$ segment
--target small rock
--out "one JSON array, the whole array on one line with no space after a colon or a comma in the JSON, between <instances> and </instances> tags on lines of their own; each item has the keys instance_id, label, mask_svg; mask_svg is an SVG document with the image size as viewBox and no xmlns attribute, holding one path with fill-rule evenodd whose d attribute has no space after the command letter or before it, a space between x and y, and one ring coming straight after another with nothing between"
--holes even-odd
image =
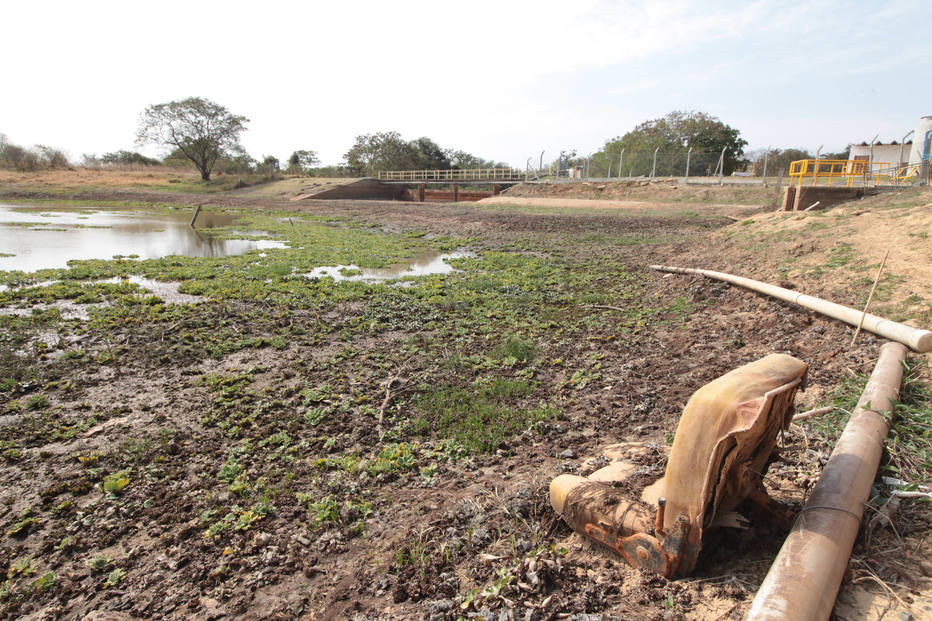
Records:
<instances>
[{"instance_id":1,"label":"small rock","mask_svg":"<svg viewBox=\"0 0 932 621\"><path fill-rule=\"evenodd\" d=\"M558 454L560 458L572 459L576 457L576 452L571 449L567 449Z\"/></svg>"}]
</instances>

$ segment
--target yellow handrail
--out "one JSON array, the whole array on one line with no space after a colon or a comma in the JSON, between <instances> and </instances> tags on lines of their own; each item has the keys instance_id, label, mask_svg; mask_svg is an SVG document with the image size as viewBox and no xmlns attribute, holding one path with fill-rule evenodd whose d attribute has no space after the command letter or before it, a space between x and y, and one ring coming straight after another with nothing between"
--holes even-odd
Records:
<instances>
[{"instance_id":1,"label":"yellow handrail","mask_svg":"<svg viewBox=\"0 0 932 621\"><path fill-rule=\"evenodd\" d=\"M806 159L791 162L789 173L791 181L796 180L797 186L801 186L804 178L812 178L813 185L817 186L820 178L827 181L830 187L835 179L844 179L846 187L850 187L857 182L867 186L871 182L876 185L881 177L889 177L892 169L889 163L863 160L850 160Z\"/></svg>"}]
</instances>

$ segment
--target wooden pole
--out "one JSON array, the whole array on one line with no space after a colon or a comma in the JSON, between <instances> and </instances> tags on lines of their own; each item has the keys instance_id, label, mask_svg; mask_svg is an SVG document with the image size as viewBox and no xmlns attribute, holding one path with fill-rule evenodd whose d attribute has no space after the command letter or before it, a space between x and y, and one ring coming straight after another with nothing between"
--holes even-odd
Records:
<instances>
[{"instance_id":1,"label":"wooden pole","mask_svg":"<svg viewBox=\"0 0 932 621\"><path fill-rule=\"evenodd\" d=\"M190 225L191 228L195 228L195 223L201 209L202 205L199 204L196 208L194 215L191 220Z\"/></svg>"}]
</instances>

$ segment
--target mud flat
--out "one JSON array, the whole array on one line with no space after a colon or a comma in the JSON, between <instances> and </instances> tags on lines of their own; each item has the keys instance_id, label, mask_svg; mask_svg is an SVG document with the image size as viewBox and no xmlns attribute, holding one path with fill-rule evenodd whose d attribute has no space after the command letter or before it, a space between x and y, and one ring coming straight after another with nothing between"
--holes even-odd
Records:
<instances>
[{"instance_id":1,"label":"mud flat","mask_svg":"<svg viewBox=\"0 0 932 621\"><path fill-rule=\"evenodd\" d=\"M547 485L559 473L587 474L600 467L599 448L622 440L667 444L689 395L709 380L775 350L808 362L810 387L797 399L800 408L837 404L833 414L792 426L765 481L773 497L800 508L859 389L858 376L871 371L881 340L864 333L850 349L852 328L719 283L650 272L646 265L704 259L707 267L765 279L797 279L809 292L850 304L865 290L857 264L870 262L854 244L840 256L828 228L794 228L755 215L739 222L702 208L587 209L571 214L557 208L318 201L296 203L244 196L96 190L71 199L206 205L203 212L236 217L237 230L262 231L285 245L231 256L94 259L36 272L0 272L0 302L30 311L0 318L0 513L6 581L0 591L0 609L6 618L81 618L95 610L130 618L503 618L547 619L582 613L621 618L741 618L786 534L780 526L758 516L752 529L729 531L704 551L694 576L674 582L638 573L570 531L548 507ZM927 617L932 521L927 502L904 501L889 523L876 523L859 543L837 609L841 615L867 619L874 607ZM305 277L322 265L377 270L412 262L418 256L456 253L448 271L379 281ZM898 415L920 430L932 400L923 357L911 357L910 399ZM924 322L929 293L910 292L893 265L883 306ZM930 477L920 433L899 427L899 437L919 459L892 451L889 463L916 484ZM147 287L144 278L169 284L201 301L182 305ZM96 306L85 318L65 318L52 305L59 301ZM858 226L854 211L842 212L842 226ZM920 194L908 205L875 205L876 210L912 209ZM905 230L897 244L925 243ZM882 488L875 509L891 496ZM18 188L19 198L39 198Z\"/></svg>"}]
</instances>

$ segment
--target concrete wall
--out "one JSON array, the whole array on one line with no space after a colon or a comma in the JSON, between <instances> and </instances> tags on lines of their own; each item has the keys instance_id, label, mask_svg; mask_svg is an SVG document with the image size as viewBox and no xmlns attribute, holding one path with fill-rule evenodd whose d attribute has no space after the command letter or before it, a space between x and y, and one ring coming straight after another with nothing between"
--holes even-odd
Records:
<instances>
[{"instance_id":1,"label":"concrete wall","mask_svg":"<svg viewBox=\"0 0 932 621\"><path fill-rule=\"evenodd\" d=\"M422 202L453 202L455 193L451 190L439 190L427 189L426 184L412 182L411 187L401 184L395 184L383 183L376 179L369 178L350 183L316 193L303 196L302 198L339 200L343 199L368 200L392 200ZM462 202L477 201L497 194L501 191L498 185L494 185L492 191L469 191L457 190L456 199Z\"/></svg>"},{"instance_id":2,"label":"concrete wall","mask_svg":"<svg viewBox=\"0 0 932 621\"><path fill-rule=\"evenodd\" d=\"M886 163L893 165L907 162L909 157L912 145L908 142L902 146L902 161L900 158L900 153L901 145L881 144L875 144L873 148L873 162ZM848 159L853 159L857 156L870 157L871 149L869 145L852 145L849 152Z\"/></svg>"},{"instance_id":3,"label":"concrete wall","mask_svg":"<svg viewBox=\"0 0 932 621\"><path fill-rule=\"evenodd\" d=\"M403 185L391 184L384 184L375 179L364 179L326 190L306 197L313 199L351 199L364 200L368 199L397 200L412 200Z\"/></svg>"},{"instance_id":4,"label":"concrete wall","mask_svg":"<svg viewBox=\"0 0 932 621\"><path fill-rule=\"evenodd\" d=\"M454 199L454 192L451 190L435 190L427 189L425 192L425 201L432 202L452 202ZM490 191L465 191L459 190L457 200L461 202L471 202L478 201L484 198L491 197L494 193Z\"/></svg>"},{"instance_id":5,"label":"concrete wall","mask_svg":"<svg viewBox=\"0 0 932 621\"><path fill-rule=\"evenodd\" d=\"M785 190L782 211L803 211L818 202L817 210L824 209L840 203L863 197L866 192L865 188L825 187L789 187Z\"/></svg>"}]
</instances>

